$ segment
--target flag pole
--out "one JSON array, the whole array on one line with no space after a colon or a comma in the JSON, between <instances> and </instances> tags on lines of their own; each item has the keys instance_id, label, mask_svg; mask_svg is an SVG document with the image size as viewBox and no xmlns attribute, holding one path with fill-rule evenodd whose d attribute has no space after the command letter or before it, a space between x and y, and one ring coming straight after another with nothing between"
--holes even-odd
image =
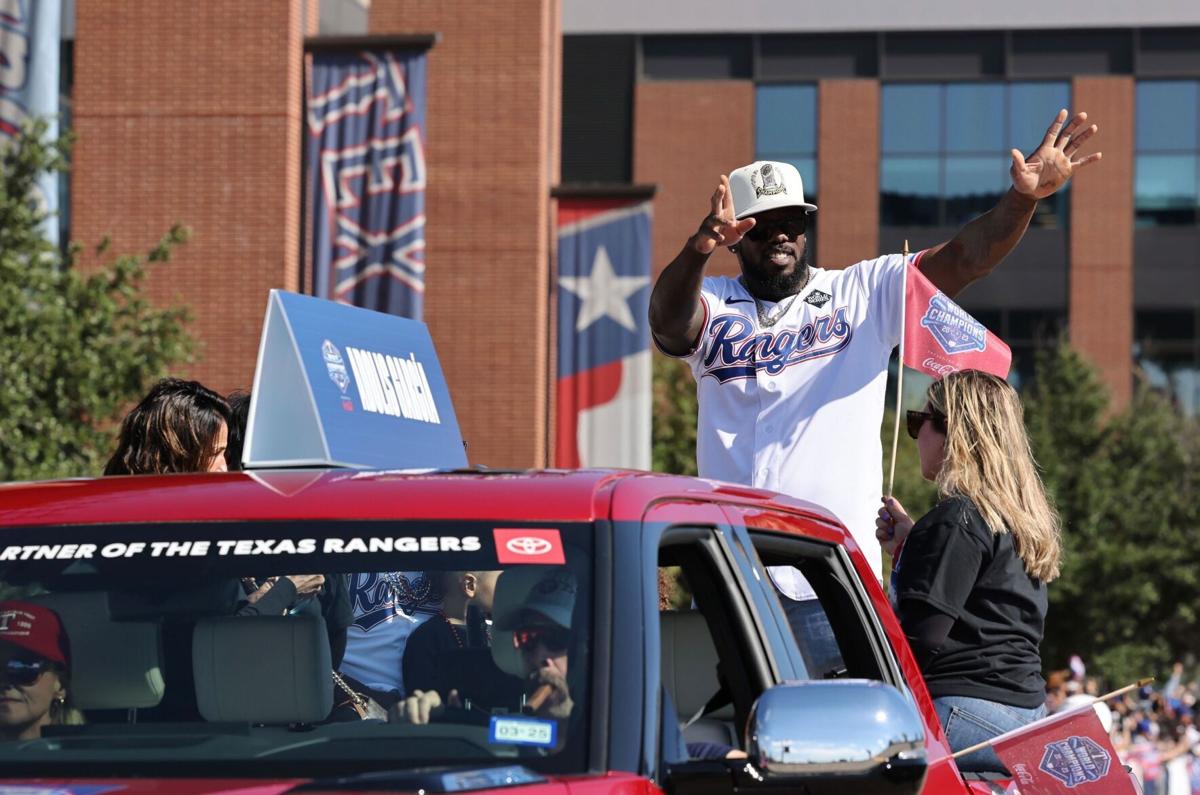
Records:
<instances>
[{"instance_id":1,"label":"flag pole","mask_svg":"<svg viewBox=\"0 0 1200 795\"><path fill-rule=\"evenodd\" d=\"M907 273L909 253L909 240L905 239L902 252L904 264L903 270L900 321L900 332L898 354L898 364L896 388L895 415L889 477L888 481L887 496L893 497L894 481L901 417L904 362L904 350L906 319L905 315L907 300Z\"/></svg>"},{"instance_id":2,"label":"flag pole","mask_svg":"<svg viewBox=\"0 0 1200 795\"><path fill-rule=\"evenodd\" d=\"M1118 689L1097 698L1095 702L1082 706L1070 711L1075 712L1093 708L1093 704L1107 701L1154 682L1154 677L1148 677L1138 680L1134 683ZM1029 728L1030 724L1025 726L971 746L952 754L951 758L956 759L988 747L1006 735L1013 734ZM1059 713L1042 719L1061 717L1063 713Z\"/></svg>"}]
</instances>

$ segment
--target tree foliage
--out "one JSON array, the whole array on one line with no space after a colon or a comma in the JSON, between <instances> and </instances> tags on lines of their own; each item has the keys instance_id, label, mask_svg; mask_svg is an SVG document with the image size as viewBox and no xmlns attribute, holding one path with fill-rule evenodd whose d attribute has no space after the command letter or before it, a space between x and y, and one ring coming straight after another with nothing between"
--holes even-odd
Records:
<instances>
[{"instance_id":1,"label":"tree foliage","mask_svg":"<svg viewBox=\"0 0 1200 795\"><path fill-rule=\"evenodd\" d=\"M64 252L43 238L40 229L46 215L27 199L40 174L65 170L68 140L45 141L46 124L34 123L0 155L0 328L0 481L97 474L112 445L112 428L122 410L144 393L151 382L165 374L172 365L190 360L194 347L185 329L188 313L180 307L155 308L140 291L148 264L166 262L172 249L187 238L187 229L177 225L145 256L118 256L85 273L76 267L79 250L75 245Z\"/></svg>"},{"instance_id":2,"label":"tree foliage","mask_svg":"<svg viewBox=\"0 0 1200 795\"><path fill-rule=\"evenodd\" d=\"M1027 399L1027 420L1035 455L1044 470L1044 480L1063 518L1063 575L1050 586L1050 611L1042 657L1048 667L1062 667L1073 652L1082 655L1092 669L1116 684L1169 671L1172 661L1200 651L1197 614L1200 579L1200 437L1195 422L1184 418L1164 397L1141 385L1127 408L1110 416L1107 399L1094 372L1070 347L1062 344L1039 355L1034 385Z\"/></svg>"},{"instance_id":3,"label":"tree foliage","mask_svg":"<svg viewBox=\"0 0 1200 795\"><path fill-rule=\"evenodd\" d=\"M697 471L695 449L698 407L695 382L685 361L655 355L653 362L652 466L654 471L678 474L695 475Z\"/></svg>"}]
</instances>

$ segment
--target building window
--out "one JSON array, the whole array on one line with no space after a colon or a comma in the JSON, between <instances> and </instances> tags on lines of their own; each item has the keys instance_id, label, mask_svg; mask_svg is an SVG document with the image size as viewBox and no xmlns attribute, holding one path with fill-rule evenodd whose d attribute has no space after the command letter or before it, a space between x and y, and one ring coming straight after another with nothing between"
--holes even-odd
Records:
<instances>
[{"instance_id":1,"label":"building window","mask_svg":"<svg viewBox=\"0 0 1200 795\"><path fill-rule=\"evenodd\" d=\"M1139 81L1136 86L1135 171L1135 210L1138 227L1197 223L1198 193L1198 169L1200 165L1200 104L1200 80L1165 80L1161 81Z\"/></svg>"},{"instance_id":2,"label":"building window","mask_svg":"<svg viewBox=\"0 0 1200 795\"><path fill-rule=\"evenodd\" d=\"M1196 416L1200 411L1200 338L1197 334L1199 322L1194 309L1172 310L1138 310L1135 314L1135 337L1134 354L1137 365L1148 386L1166 395L1176 407L1189 416Z\"/></svg>"},{"instance_id":3,"label":"building window","mask_svg":"<svg viewBox=\"0 0 1200 795\"><path fill-rule=\"evenodd\" d=\"M883 85L881 95L881 223L885 226L959 226L994 206L1011 185L1009 149L1017 148L1027 155L1040 143L1047 126L1061 108L1069 107L1070 90L1067 82L1034 82L1000 83L973 82L969 83L900 83ZM1066 191L1061 191L1054 197L1040 203L1033 219L1033 226L1063 227L1066 219Z\"/></svg>"},{"instance_id":4,"label":"building window","mask_svg":"<svg viewBox=\"0 0 1200 795\"><path fill-rule=\"evenodd\" d=\"M755 156L757 160L769 160L790 163L797 168L802 178L805 198L810 203L817 204L817 165L816 160L817 138L817 89L814 85L759 85L756 90Z\"/></svg>"}]
</instances>

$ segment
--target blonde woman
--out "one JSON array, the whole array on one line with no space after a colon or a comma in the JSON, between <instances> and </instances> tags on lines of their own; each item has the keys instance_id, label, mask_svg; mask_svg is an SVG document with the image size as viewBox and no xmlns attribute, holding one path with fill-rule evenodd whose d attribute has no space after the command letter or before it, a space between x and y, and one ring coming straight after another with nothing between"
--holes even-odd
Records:
<instances>
[{"instance_id":1,"label":"blonde woman","mask_svg":"<svg viewBox=\"0 0 1200 795\"><path fill-rule=\"evenodd\" d=\"M1047 584L1059 575L1060 541L1059 519L1046 495L1031 454L1018 395L1003 379L978 371L960 371L930 386L924 411L908 411L908 432L917 442L923 477L938 484L940 502L915 523L895 499L885 498L877 520L877 539L894 558L893 597L902 626L920 665L952 749L959 750L1045 716L1045 687L1039 650L1047 607ZM962 770L1007 772L991 749L965 756L959 765Z\"/></svg>"}]
</instances>

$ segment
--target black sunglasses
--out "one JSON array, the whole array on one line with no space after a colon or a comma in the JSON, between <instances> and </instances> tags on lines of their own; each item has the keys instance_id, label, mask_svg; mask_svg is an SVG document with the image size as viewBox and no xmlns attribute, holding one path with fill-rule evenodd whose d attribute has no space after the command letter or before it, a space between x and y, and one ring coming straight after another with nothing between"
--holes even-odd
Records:
<instances>
[{"instance_id":1,"label":"black sunglasses","mask_svg":"<svg viewBox=\"0 0 1200 795\"><path fill-rule=\"evenodd\" d=\"M5 662L3 667L0 671L0 679L17 686L26 687L34 684L44 672L51 670L55 665L51 662L42 658L34 660L15 658L10 658Z\"/></svg>"},{"instance_id":2,"label":"black sunglasses","mask_svg":"<svg viewBox=\"0 0 1200 795\"><path fill-rule=\"evenodd\" d=\"M920 430L926 421L933 421L937 430L942 433L946 432L945 423L946 418L942 415L935 412L912 410L908 410L906 414L906 426L908 435L915 440L918 438Z\"/></svg>"},{"instance_id":3,"label":"black sunglasses","mask_svg":"<svg viewBox=\"0 0 1200 795\"><path fill-rule=\"evenodd\" d=\"M806 216L802 216L759 222L745 233L744 237L755 242L763 242L781 232L791 241L806 233Z\"/></svg>"},{"instance_id":4,"label":"black sunglasses","mask_svg":"<svg viewBox=\"0 0 1200 795\"><path fill-rule=\"evenodd\" d=\"M513 640L515 648L524 651L532 650L539 644L549 651L562 651L568 648L570 637L568 629L559 627L539 627L515 631Z\"/></svg>"}]
</instances>

